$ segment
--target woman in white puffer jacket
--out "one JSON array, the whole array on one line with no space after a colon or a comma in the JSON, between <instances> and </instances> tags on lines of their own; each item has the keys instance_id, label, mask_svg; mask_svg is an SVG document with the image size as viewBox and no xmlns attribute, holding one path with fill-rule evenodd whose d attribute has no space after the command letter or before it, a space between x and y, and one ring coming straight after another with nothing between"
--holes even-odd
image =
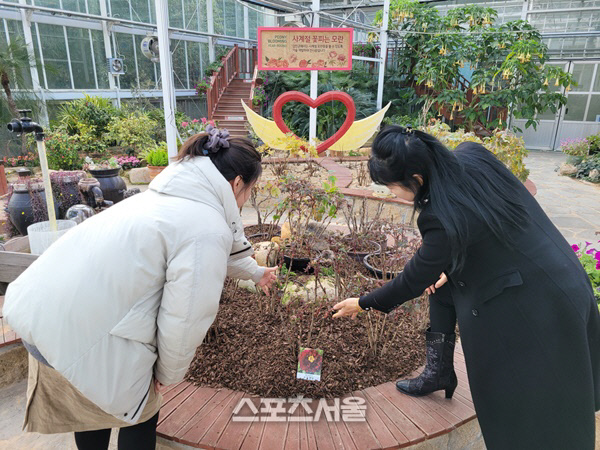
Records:
<instances>
[{"instance_id":1,"label":"woman in white puffer jacket","mask_svg":"<svg viewBox=\"0 0 600 450\"><path fill-rule=\"evenodd\" d=\"M24 339L31 354L25 430L46 433L74 431L78 448L107 448L111 428L120 427L119 448L154 448L156 425L161 400L158 388L182 381L195 352L216 316L225 276L253 280L265 289L275 280L275 269L260 268L251 257L252 247L244 236L239 209L248 199L253 185L261 175L261 157L248 139L229 138L227 131L210 128L208 132L193 136L182 146L176 163L170 165L150 184L149 190L121 202L82 223L57 241L16 280L8 286L3 311L9 324Z\"/></svg>"}]
</instances>

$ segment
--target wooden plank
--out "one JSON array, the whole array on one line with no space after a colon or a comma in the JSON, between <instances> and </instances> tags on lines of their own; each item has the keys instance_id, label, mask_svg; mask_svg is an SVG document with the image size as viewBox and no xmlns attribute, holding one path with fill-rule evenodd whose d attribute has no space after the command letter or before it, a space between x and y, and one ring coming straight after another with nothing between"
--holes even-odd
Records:
<instances>
[{"instance_id":1,"label":"wooden plank","mask_svg":"<svg viewBox=\"0 0 600 450\"><path fill-rule=\"evenodd\" d=\"M375 387L371 387L362 391L367 395L368 400L377 406L378 410L384 413L392 424L396 426L406 437L410 443L416 443L425 440L426 436L424 432L415 424L410 419L405 413L399 410Z\"/></svg>"},{"instance_id":2,"label":"wooden plank","mask_svg":"<svg viewBox=\"0 0 600 450\"><path fill-rule=\"evenodd\" d=\"M307 423L307 429L309 436L309 444L311 433L314 438L314 447L310 447L326 450L336 450L334 444L328 423L328 415L323 411L321 411L317 420L317 413L319 406L320 400L314 400L311 405L313 412L311 416L311 421ZM333 400L327 400L323 399L322 401L327 402L327 406L333 405Z\"/></svg>"},{"instance_id":3,"label":"wooden plank","mask_svg":"<svg viewBox=\"0 0 600 450\"><path fill-rule=\"evenodd\" d=\"M387 428L394 438L396 444L395 448L401 447L407 445L413 445L399 427L391 420L380 406L375 402L372 399L366 392L362 391L367 401L367 420L371 421L371 416L376 414ZM411 424L416 430L420 432L421 439L422 441L425 437L423 433L411 423ZM377 395L381 395L378 392ZM382 401L386 402L388 401L384 400Z\"/></svg>"},{"instance_id":4,"label":"wooden plank","mask_svg":"<svg viewBox=\"0 0 600 450\"><path fill-rule=\"evenodd\" d=\"M257 421L252 423L241 445L240 449L245 450L256 450L260 448L260 445L266 423L267 422L261 421Z\"/></svg>"},{"instance_id":5,"label":"wooden plank","mask_svg":"<svg viewBox=\"0 0 600 450\"><path fill-rule=\"evenodd\" d=\"M169 400L167 400L167 398L169 399L173 397L173 395L171 395L168 393L177 388L180 388L178 392L179 392L184 389L186 385L191 384L187 381L183 381L181 382L166 386L162 392L164 403Z\"/></svg>"},{"instance_id":6,"label":"wooden plank","mask_svg":"<svg viewBox=\"0 0 600 450\"><path fill-rule=\"evenodd\" d=\"M38 256L24 253L0 251L0 282L5 282L9 283L13 281L28 267L38 258Z\"/></svg>"},{"instance_id":7,"label":"wooden plank","mask_svg":"<svg viewBox=\"0 0 600 450\"><path fill-rule=\"evenodd\" d=\"M197 442L202 445L211 448L215 447L227 425L231 420L232 415L235 408L244 395L244 392L234 391L234 393L228 400L214 421L207 430L202 439Z\"/></svg>"},{"instance_id":8,"label":"wooden plank","mask_svg":"<svg viewBox=\"0 0 600 450\"><path fill-rule=\"evenodd\" d=\"M317 443L315 435L314 424L313 419L314 421L314 414L316 410L316 405L317 401L313 401L309 403L312 413L304 412L304 416L308 419L304 423L306 428L307 442L307 446L308 450L317 450Z\"/></svg>"},{"instance_id":9,"label":"wooden plank","mask_svg":"<svg viewBox=\"0 0 600 450\"><path fill-rule=\"evenodd\" d=\"M300 412L298 408L297 408L288 419L289 423L288 424L286 439L284 445L284 450L300 450L300 435L301 437L300 427L302 424L297 420L292 420L300 417Z\"/></svg>"},{"instance_id":10,"label":"wooden plank","mask_svg":"<svg viewBox=\"0 0 600 450\"><path fill-rule=\"evenodd\" d=\"M213 397L175 434L174 438L177 442L181 442L188 445L196 446L225 407L235 392L228 389L222 389L217 391Z\"/></svg>"},{"instance_id":11,"label":"wooden plank","mask_svg":"<svg viewBox=\"0 0 600 450\"><path fill-rule=\"evenodd\" d=\"M354 397L359 397L365 400L365 404L366 408L365 413L365 417L370 429L380 444L382 449L391 449L396 448L398 444L398 440L389 429L386 423L381 419L376 411L372 409L372 405L369 405L365 394L359 391L356 391L352 393Z\"/></svg>"},{"instance_id":12,"label":"wooden plank","mask_svg":"<svg viewBox=\"0 0 600 450\"><path fill-rule=\"evenodd\" d=\"M328 423L334 444L338 449L349 450L359 450L354 443L351 436L348 431L343 422L339 421L333 421Z\"/></svg>"},{"instance_id":13,"label":"wooden plank","mask_svg":"<svg viewBox=\"0 0 600 450\"><path fill-rule=\"evenodd\" d=\"M224 449L239 449L241 446L253 422L251 421L235 421L231 420L226 426L215 448ZM254 397L250 397L249 400L253 403L257 410L260 410L261 404L260 398ZM258 421L259 417L250 416L246 415L246 407L244 407L239 414L244 417L253 418Z\"/></svg>"},{"instance_id":14,"label":"wooden plank","mask_svg":"<svg viewBox=\"0 0 600 450\"><path fill-rule=\"evenodd\" d=\"M283 450L286 446L287 432L289 425L289 416L287 411L290 405L286 402L283 403L286 413L276 415L284 420L280 421L275 421L272 419L266 422L263 432L260 444L261 448L275 450L279 449Z\"/></svg>"},{"instance_id":15,"label":"wooden plank","mask_svg":"<svg viewBox=\"0 0 600 450\"><path fill-rule=\"evenodd\" d=\"M460 401L456 399L445 399L442 392L435 392L431 394L430 393L429 397L438 404L451 413L461 419L459 425L472 418L475 416L475 411Z\"/></svg>"},{"instance_id":16,"label":"wooden plank","mask_svg":"<svg viewBox=\"0 0 600 450\"><path fill-rule=\"evenodd\" d=\"M435 419L427 412L412 398L397 391L394 383L390 382L377 386L377 388L398 410L402 412L429 437L434 437L443 433L446 428Z\"/></svg>"},{"instance_id":17,"label":"wooden plank","mask_svg":"<svg viewBox=\"0 0 600 450\"><path fill-rule=\"evenodd\" d=\"M177 407L173 412L164 418L157 428L157 432L164 437L169 437L173 436L194 416L195 412L202 408L217 392L215 389L206 387L199 387L180 404Z\"/></svg>"},{"instance_id":18,"label":"wooden plank","mask_svg":"<svg viewBox=\"0 0 600 450\"><path fill-rule=\"evenodd\" d=\"M198 388L190 383L181 383L181 385L171 391L163 397L163 404L161 407L159 417L159 425L163 421L188 397Z\"/></svg>"},{"instance_id":19,"label":"wooden plank","mask_svg":"<svg viewBox=\"0 0 600 450\"><path fill-rule=\"evenodd\" d=\"M373 433L366 421L361 421L353 422L345 421L344 424L357 448L362 450L373 449L377 449L381 448L381 445ZM342 397L345 398L349 397L349 395Z\"/></svg>"}]
</instances>

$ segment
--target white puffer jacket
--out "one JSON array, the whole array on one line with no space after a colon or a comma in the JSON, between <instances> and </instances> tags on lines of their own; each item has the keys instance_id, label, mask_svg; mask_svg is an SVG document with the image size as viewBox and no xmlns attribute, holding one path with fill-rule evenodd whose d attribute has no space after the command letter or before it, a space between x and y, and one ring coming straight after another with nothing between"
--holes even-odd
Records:
<instances>
[{"instance_id":1,"label":"white puffer jacket","mask_svg":"<svg viewBox=\"0 0 600 450\"><path fill-rule=\"evenodd\" d=\"M207 157L198 157L168 166L150 185L149 190L121 202L84 222L67 233L35 261L7 290L3 311L9 324L25 341L36 346L44 358L82 393L106 412L129 423L136 423L146 402L153 374L161 384L169 385L182 380L197 348L214 320L226 275L259 281L264 272L251 257L252 248L245 238L238 208L230 185Z\"/></svg>"}]
</instances>

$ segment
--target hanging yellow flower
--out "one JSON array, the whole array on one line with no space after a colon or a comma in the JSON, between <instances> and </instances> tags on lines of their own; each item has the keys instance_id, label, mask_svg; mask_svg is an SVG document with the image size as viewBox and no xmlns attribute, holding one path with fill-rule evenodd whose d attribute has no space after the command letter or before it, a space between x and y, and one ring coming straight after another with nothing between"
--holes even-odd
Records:
<instances>
[{"instance_id":1,"label":"hanging yellow flower","mask_svg":"<svg viewBox=\"0 0 600 450\"><path fill-rule=\"evenodd\" d=\"M559 82L558 77L555 82L554 86L557 86L555 87L559 86Z\"/></svg>"}]
</instances>

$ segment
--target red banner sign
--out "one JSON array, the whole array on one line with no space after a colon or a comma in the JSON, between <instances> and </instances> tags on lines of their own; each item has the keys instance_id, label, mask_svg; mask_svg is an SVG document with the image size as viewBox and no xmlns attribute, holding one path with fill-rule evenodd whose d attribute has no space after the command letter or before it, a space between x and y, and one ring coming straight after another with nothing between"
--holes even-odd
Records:
<instances>
[{"instance_id":1,"label":"red banner sign","mask_svg":"<svg viewBox=\"0 0 600 450\"><path fill-rule=\"evenodd\" d=\"M279 27L258 27L258 70L352 70L352 50L353 28L321 28Z\"/></svg>"}]
</instances>

